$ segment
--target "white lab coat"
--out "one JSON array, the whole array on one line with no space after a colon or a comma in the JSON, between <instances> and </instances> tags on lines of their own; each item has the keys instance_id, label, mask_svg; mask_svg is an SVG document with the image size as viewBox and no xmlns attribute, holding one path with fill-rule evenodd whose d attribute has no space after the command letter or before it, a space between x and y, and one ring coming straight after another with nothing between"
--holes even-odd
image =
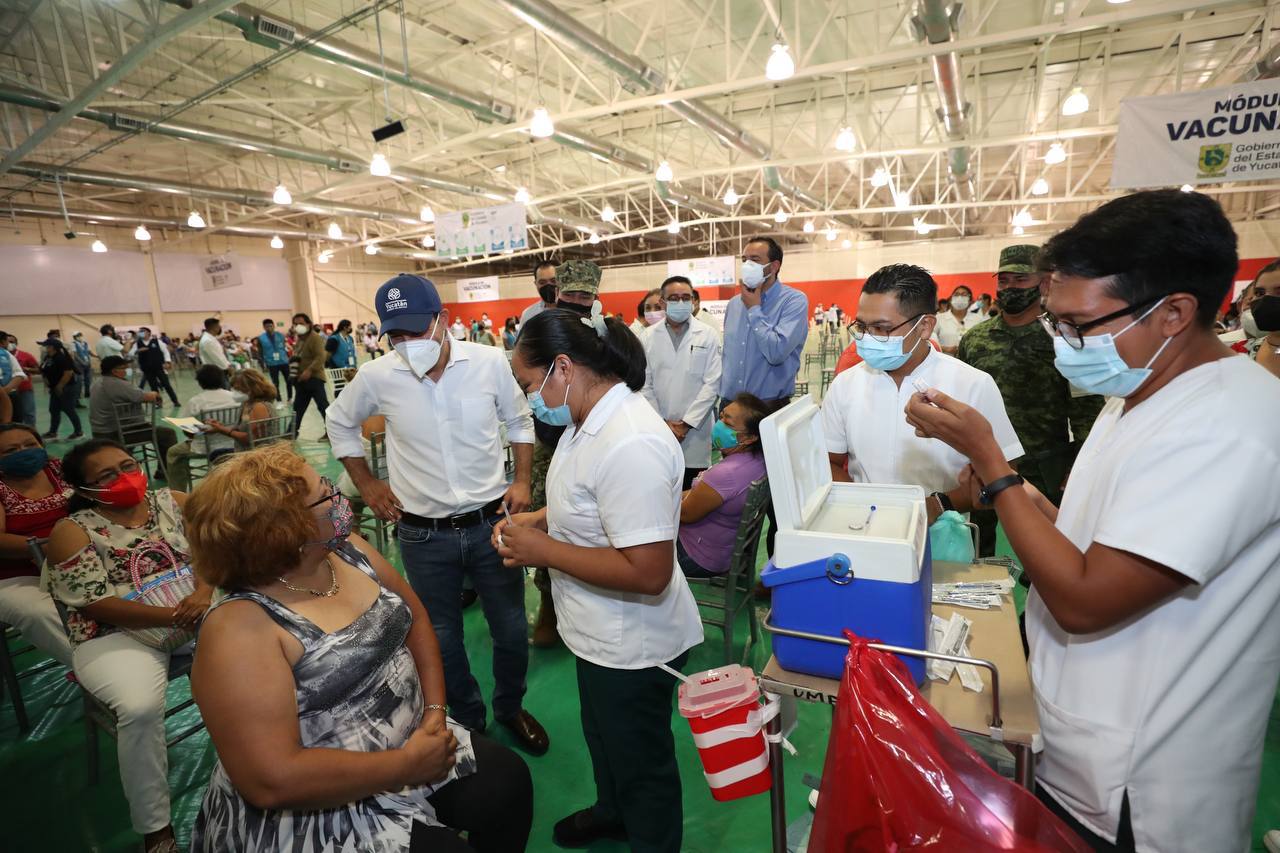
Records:
<instances>
[{"instance_id":1,"label":"white lab coat","mask_svg":"<svg viewBox=\"0 0 1280 853\"><path fill-rule=\"evenodd\" d=\"M646 355L646 379L643 395L665 421L682 421L692 426L681 443L687 468L706 468L710 465L711 432L716 418L713 413L717 400L722 366L722 343L715 330L703 323L690 320L677 348L673 344L666 322L645 329L641 337Z\"/></svg>"}]
</instances>

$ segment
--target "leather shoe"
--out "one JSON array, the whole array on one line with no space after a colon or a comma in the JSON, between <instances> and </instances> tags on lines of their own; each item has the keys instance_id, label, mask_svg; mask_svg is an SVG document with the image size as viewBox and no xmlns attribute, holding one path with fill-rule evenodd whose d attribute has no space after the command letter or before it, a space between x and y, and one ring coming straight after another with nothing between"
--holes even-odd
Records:
<instances>
[{"instance_id":1,"label":"leather shoe","mask_svg":"<svg viewBox=\"0 0 1280 853\"><path fill-rule=\"evenodd\" d=\"M478 600L478 592L473 589L463 588L461 592L461 605L462 609L466 609L473 605Z\"/></svg>"},{"instance_id":2,"label":"leather shoe","mask_svg":"<svg viewBox=\"0 0 1280 853\"><path fill-rule=\"evenodd\" d=\"M625 829L621 822L602 823L595 816L593 809L589 807L574 813L557 822L553 829L553 840L558 846L568 848L584 848L601 839L624 841L628 838Z\"/></svg>"},{"instance_id":3,"label":"leather shoe","mask_svg":"<svg viewBox=\"0 0 1280 853\"><path fill-rule=\"evenodd\" d=\"M549 747L549 737L543 726L526 710L521 709L515 716L497 720L502 725L509 730L516 739L518 745L531 755L538 756L545 754Z\"/></svg>"}]
</instances>

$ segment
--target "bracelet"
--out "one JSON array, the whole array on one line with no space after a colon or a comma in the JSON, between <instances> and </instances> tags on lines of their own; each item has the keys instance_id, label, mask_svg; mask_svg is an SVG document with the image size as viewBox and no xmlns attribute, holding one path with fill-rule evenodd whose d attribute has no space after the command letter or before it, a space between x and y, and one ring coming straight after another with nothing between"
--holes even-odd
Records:
<instances>
[{"instance_id":1,"label":"bracelet","mask_svg":"<svg viewBox=\"0 0 1280 853\"><path fill-rule=\"evenodd\" d=\"M434 711L436 710L444 712L447 714L447 705L441 704L429 704L425 706L424 711Z\"/></svg>"},{"instance_id":2,"label":"bracelet","mask_svg":"<svg viewBox=\"0 0 1280 853\"><path fill-rule=\"evenodd\" d=\"M1023 477L1015 473L998 479L982 488L979 493L979 503L985 506L991 506L996 496L1006 489L1016 485L1020 485L1025 482Z\"/></svg>"}]
</instances>

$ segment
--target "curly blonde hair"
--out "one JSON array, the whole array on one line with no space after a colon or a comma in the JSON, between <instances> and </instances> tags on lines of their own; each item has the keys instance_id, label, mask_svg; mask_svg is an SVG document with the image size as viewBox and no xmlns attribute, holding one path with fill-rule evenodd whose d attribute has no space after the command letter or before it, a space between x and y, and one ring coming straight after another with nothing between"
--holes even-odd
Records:
<instances>
[{"instance_id":1,"label":"curly blonde hair","mask_svg":"<svg viewBox=\"0 0 1280 853\"><path fill-rule=\"evenodd\" d=\"M308 463L284 442L232 455L211 470L198 487L192 491L186 502L183 515L195 573L213 586L230 590L265 585L297 565L302 547L315 536L315 517L306 505L309 489L304 473Z\"/></svg>"},{"instance_id":2,"label":"curly blonde hair","mask_svg":"<svg viewBox=\"0 0 1280 853\"><path fill-rule=\"evenodd\" d=\"M272 402L278 400L278 392L271 382L259 371L252 369L246 369L235 373L231 378L229 383L232 390L245 394L250 404L260 402Z\"/></svg>"}]
</instances>

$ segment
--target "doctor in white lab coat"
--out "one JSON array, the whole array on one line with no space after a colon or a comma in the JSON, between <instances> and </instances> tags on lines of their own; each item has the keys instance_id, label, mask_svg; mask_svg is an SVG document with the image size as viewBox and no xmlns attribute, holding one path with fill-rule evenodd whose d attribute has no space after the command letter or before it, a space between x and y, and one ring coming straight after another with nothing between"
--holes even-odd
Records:
<instances>
[{"instance_id":1,"label":"doctor in white lab coat","mask_svg":"<svg viewBox=\"0 0 1280 853\"><path fill-rule=\"evenodd\" d=\"M640 335L647 359L644 396L669 426L682 447L685 460L684 490L688 490L693 479L710 465L711 433L715 420L713 409L717 400L722 360L721 338L710 326L692 320L693 288L688 278L673 275L664 282L661 289L666 311L665 321L648 327Z\"/></svg>"}]
</instances>

